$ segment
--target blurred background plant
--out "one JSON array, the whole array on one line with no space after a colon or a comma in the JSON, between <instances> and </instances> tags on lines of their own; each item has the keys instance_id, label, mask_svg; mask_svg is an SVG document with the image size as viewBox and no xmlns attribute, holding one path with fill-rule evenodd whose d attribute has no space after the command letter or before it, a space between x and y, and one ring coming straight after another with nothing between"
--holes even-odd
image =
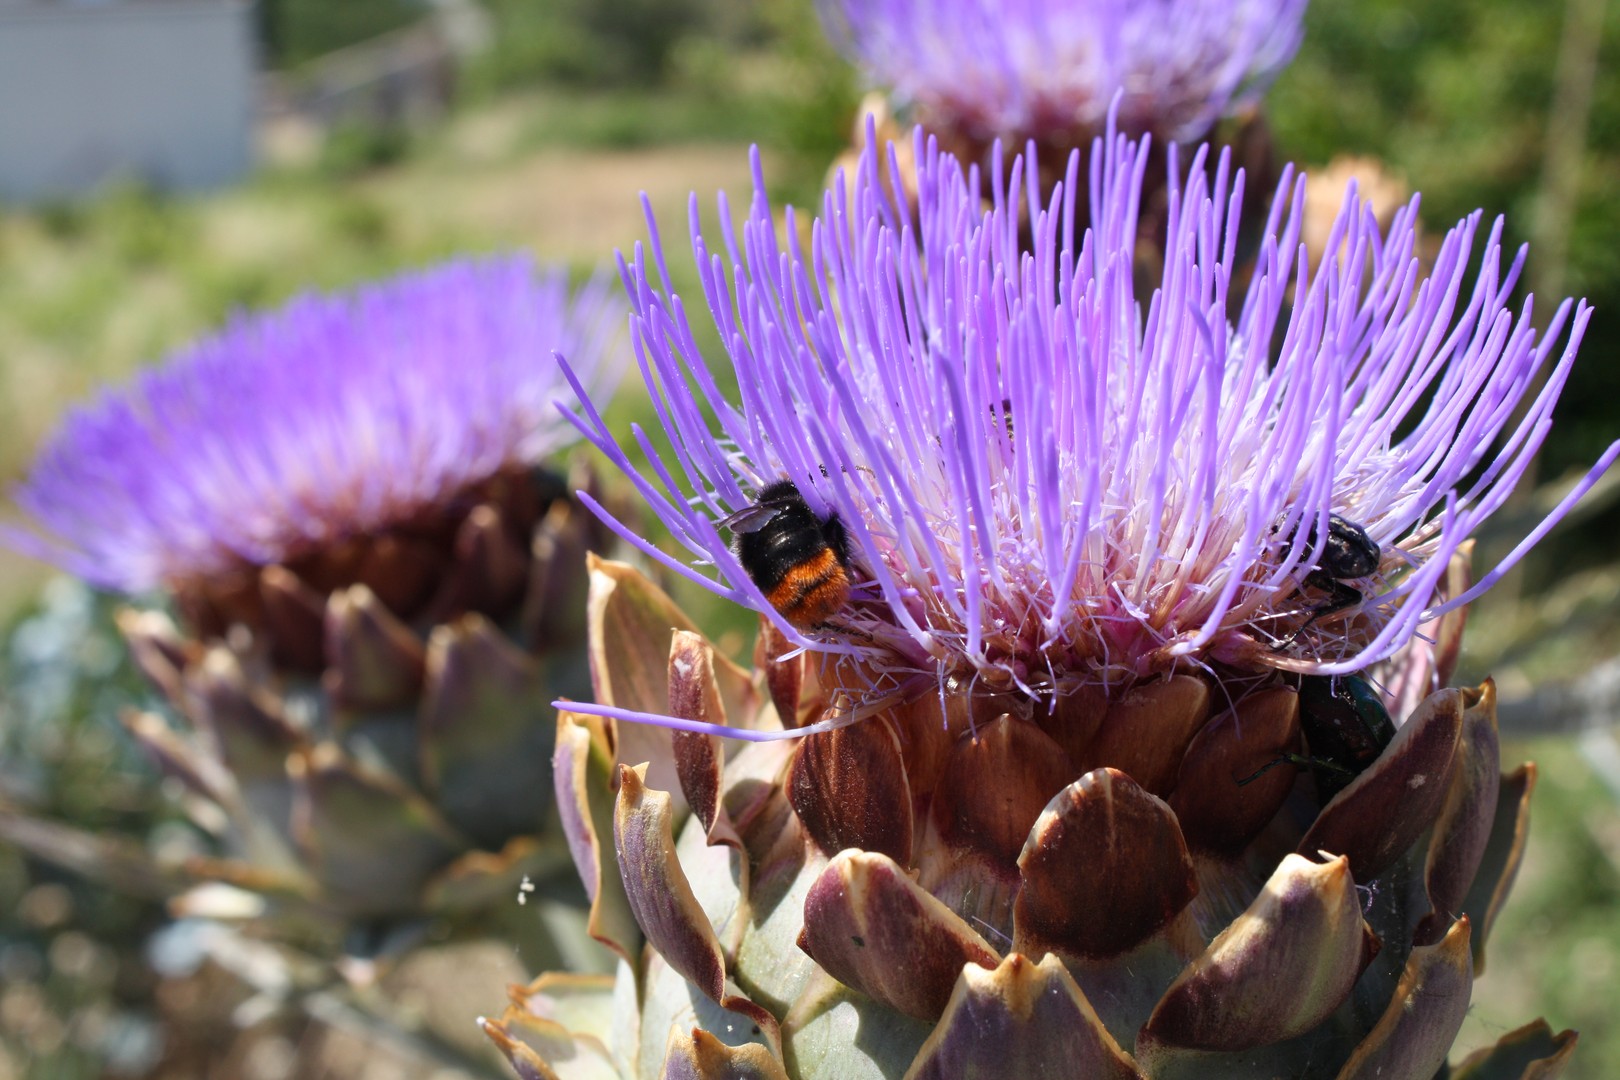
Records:
<instances>
[{"instance_id":1,"label":"blurred background plant","mask_svg":"<svg viewBox=\"0 0 1620 1080\"><path fill-rule=\"evenodd\" d=\"M826 39L810 0L569 0L557 3L264 0L254 13L261 59L271 77L256 125L260 166L239 185L206 194L181 195L134 175L86 195L0 209L0 473L13 482L67 405L221 322L235 308L273 306L304 287L333 288L450 254L524 246L582 272L645 236L637 193L644 190L661 219L680 221L688 191L747 190L740 144L760 142L779 201L807 202L850 135L861 81ZM1620 209L1611 192L1620 168L1620 19L1601 0L1367 1L1310 6L1302 45L1265 100L1278 156L1316 167L1353 153L1424 192L1423 219L1442 225L1477 207L1508 214L1511 241L1531 240L1534 290L1588 297L1596 310L1539 470L1548 490L1524 495L1526 522L1572 466L1591 461L1613 435L1620 366ZM1529 688L1579 680L1620 652L1620 489L1611 483L1475 610L1459 681L1495 674L1504 697L1505 757L1542 763L1527 864L1494 936L1494 955L1460 1048L1483 1043L1534 1012L1583 1033L1569 1077L1604 1077L1620 1069L1620 1028L1610 1017L1620 982L1620 758L1614 751L1615 703L1565 712L1533 704ZM385 990L416 1010L425 984L475 985L444 1025L468 1056L394 1043L335 1006L323 1023L256 1013L234 979L187 967L187 947L152 889L108 890L0 846L0 1077L320 1075L336 1063L399 1069L413 1056L467 1072L481 1068L470 1018L500 981L525 977L524 957L483 953L450 980L420 972ZM144 835L149 849L196 842L116 718L120 707L146 702L111 623L112 602L71 583L43 584L40 565L0 552L0 609L8 613L0 691L0 798L81 828ZM426 18L462 44L409 65L421 94L377 95L376 57L409 53ZM665 584L724 649L746 656L753 621L678 582ZM677 291L697 294L690 264L672 258ZM616 420L647 419L645 402L620 399ZM1480 558L1523 533L1507 519ZM244 1023L259 1041L245 1044L226 1021Z\"/></svg>"}]
</instances>

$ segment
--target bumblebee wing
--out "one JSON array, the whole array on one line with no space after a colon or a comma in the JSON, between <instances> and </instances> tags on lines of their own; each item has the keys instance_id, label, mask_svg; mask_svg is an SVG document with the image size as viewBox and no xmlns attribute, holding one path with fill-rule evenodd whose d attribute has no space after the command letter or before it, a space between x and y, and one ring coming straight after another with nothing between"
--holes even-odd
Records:
<instances>
[{"instance_id":1,"label":"bumblebee wing","mask_svg":"<svg viewBox=\"0 0 1620 1080\"><path fill-rule=\"evenodd\" d=\"M778 516L782 508L760 504L754 504L727 516L716 522L717 527L724 528L736 535L756 532L762 529Z\"/></svg>"}]
</instances>

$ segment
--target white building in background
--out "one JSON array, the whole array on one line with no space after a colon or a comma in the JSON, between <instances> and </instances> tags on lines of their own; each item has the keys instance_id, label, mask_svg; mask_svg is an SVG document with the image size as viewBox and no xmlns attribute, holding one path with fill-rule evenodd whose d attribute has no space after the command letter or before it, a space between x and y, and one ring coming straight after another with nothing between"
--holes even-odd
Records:
<instances>
[{"instance_id":1,"label":"white building in background","mask_svg":"<svg viewBox=\"0 0 1620 1080\"><path fill-rule=\"evenodd\" d=\"M79 195L111 179L132 178L166 190L193 190L226 184L244 175L252 165L257 77L251 0L0 0L0 201L34 201Z\"/></svg>"}]
</instances>

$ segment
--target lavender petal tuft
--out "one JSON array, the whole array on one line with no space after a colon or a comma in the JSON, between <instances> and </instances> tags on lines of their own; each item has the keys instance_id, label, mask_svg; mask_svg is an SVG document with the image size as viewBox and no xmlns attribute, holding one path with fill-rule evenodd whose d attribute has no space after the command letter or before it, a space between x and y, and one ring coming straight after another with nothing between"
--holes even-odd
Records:
<instances>
[{"instance_id":1,"label":"lavender petal tuft","mask_svg":"<svg viewBox=\"0 0 1620 1080\"><path fill-rule=\"evenodd\" d=\"M755 195L739 224L721 199L718 243L702 229L694 199L691 237L703 293L733 369L722 378L698 349L657 233L620 265L631 299L634 349L670 443L662 454L645 434L615 435L587 399L574 421L628 476L692 560L671 557L610 518L611 526L673 572L773 617L789 642L858 662L862 693L874 698L926 685L1053 698L1092 684L1117 689L1185 666L1346 674L1392 656L1449 606L1435 600L1452 554L1505 500L1541 444L1591 311L1565 300L1538 333L1531 300L1509 306L1526 253L1503 251L1501 223L1473 214L1448 232L1430 261L1418 254L1415 198L1384 230L1350 187L1318 271L1300 243L1306 179L1288 170L1271 203L1257 256L1240 279L1236 244L1244 175L1201 149L1184 169L1172 147L1164 277L1147 292L1133 276L1133 245L1148 144L1116 135L1069 159L1064 184L1039 193L1033 158L1019 155L987 179L918 134L916 204L883 181L876 147L830 189L808 231L793 211L774 218L755 155ZM782 620L737 560L722 525L766 485L788 478L818 515L837 514L848 531L857 581L851 605L834 622L805 633ZM1331 610L1326 551L1333 514L1359 525L1380 551L1376 570L1346 584L1360 601ZM1589 485L1620 453L1617 443L1586 478ZM1075 205L1075 190L1089 191L1089 215Z\"/></svg>"},{"instance_id":2,"label":"lavender petal tuft","mask_svg":"<svg viewBox=\"0 0 1620 1080\"><path fill-rule=\"evenodd\" d=\"M550 405L564 381L553 353L567 354L593 394L611 391L614 372L601 361L617 322L604 280L571 295L562 271L543 271L526 255L458 260L339 294L304 294L275 312L237 316L225 329L70 414L15 493L35 530L8 529L7 541L104 587L132 592L252 565L266 565L398 523L508 466L534 463L575 438Z\"/></svg>"},{"instance_id":3,"label":"lavender petal tuft","mask_svg":"<svg viewBox=\"0 0 1620 1080\"><path fill-rule=\"evenodd\" d=\"M918 106L923 119L978 138L1038 138L1050 131L1100 130L1116 92L1122 95L1120 118L1126 129L1184 141L1200 139L1216 121L1255 102L1293 55L1301 38L1305 0L921 0L819 0L825 22L842 49L880 86L891 88L899 102Z\"/></svg>"}]
</instances>

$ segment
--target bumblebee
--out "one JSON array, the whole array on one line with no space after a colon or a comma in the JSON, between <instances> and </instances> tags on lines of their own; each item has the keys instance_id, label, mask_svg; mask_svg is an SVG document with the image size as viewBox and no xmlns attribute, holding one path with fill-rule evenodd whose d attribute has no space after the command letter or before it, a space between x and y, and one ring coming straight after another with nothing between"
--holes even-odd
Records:
<instances>
[{"instance_id":1,"label":"bumblebee","mask_svg":"<svg viewBox=\"0 0 1620 1080\"><path fill-rule=\"evenodd\" d=\"M844 526L835 513L824 520L816 516L791 480L781 480L762 489L754 505L725 519L721 524L733 533L737 559L767 599L793 625L805 631L822 625L847 604L851 590L849 539Z\"/></svg>"}]
</instances>

